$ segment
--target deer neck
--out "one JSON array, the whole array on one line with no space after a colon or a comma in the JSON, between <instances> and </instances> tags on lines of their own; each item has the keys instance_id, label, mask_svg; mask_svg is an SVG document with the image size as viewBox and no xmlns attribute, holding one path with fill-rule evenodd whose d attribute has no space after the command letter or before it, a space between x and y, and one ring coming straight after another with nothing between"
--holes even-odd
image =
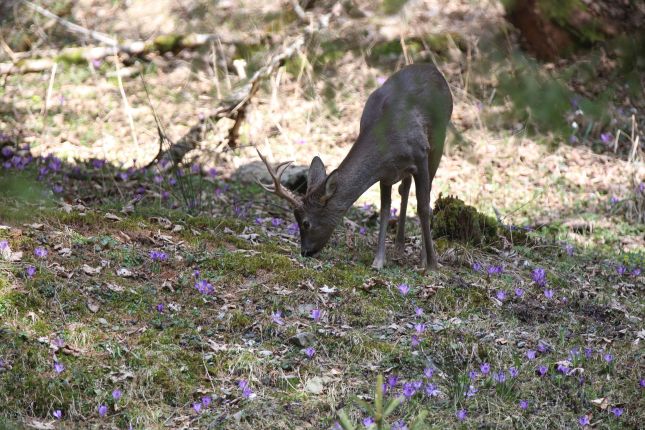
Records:
<instances>
[{"instance_id":1,"label":"deer neck","mask_svg":"<svg viewBox=\"0 0 645 430\"><path fill-rule=\"evenodd\" d=\"M364 158L352 155L357 155L353 147L349 154L341 163L337 170L339 186L333 197L329 200L328 205L337 210L347 211L360 196L375 183L379 181L378 172L379 169L375 169L373 164Z\"/></svg>"}]
</instances>

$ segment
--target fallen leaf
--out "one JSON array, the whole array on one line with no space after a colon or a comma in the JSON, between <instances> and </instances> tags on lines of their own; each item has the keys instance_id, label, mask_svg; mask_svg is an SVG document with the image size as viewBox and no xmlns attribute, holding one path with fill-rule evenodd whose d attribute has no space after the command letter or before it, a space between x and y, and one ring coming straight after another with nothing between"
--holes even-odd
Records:
<instances>
[{"instance_id":1,"label":"fallen leaf","mask_svg":"<svg viewBox=\"0 0 645 430\"><path fill-rule=\"evenodd\" d=\"M55 428L52 420L47 422L35 419L31 419L26 422L26 423L28 427L40 430L52 430Z\"/></svg>"},{"instance_id":2,"label":"fallen leaf","mask_svg":"<svg viewBox=\"0 0 645 430\"><path fill-rule=\"evenodd\" d=\"M105 285L110 291L117 292L123 292L124 290L124 288L116 284L108 283Z\"/></svg>"},{"instance_id":3,"label":"fallen leaf","mask_svg":"<svg viewBox=\"0 0 645 430\"><path fill-rule=\"evenodd\" d=\"M334 294L338 291L336 287L330 287L326 285L325 285L319 289L322 293L329 294Z\"/></svg>"},{"instance_id":4,"label":"fallen leaf","mask_svg":"<svg viewBox=\"0 0 645 430\"><path fill-rule=\"evenodd\" d=\"M101 267L92 268L92 267L86 264L85 263L82 267L82 270L86 275L91 276L92 276L101 272Z\"/></svg>"},{"instance_id":5,"label":"fallen leaf","mask_svg":"<svg viewBox=\"0 0 645 430\"><path fill-rule=\"evenodd\" d=\"M499 338L494 341L499 344L504 345L508 343L508 340L504 338Z\"/></svg>"},{"instance_id":6,"label":"fallen leaf","mask_svg":"<svg viewBox=\"0 0 645 430\"><path fill-rule=\"evenodd\" d=\"M98 312L99 308L99 305L93 301L92 300L88 300L87 305L88 309L93 313L94 313Z\"/></svg>"},{"instance_id":7,"label":"fallen leaf","mask_svg":"<svg viewBox=\"0 0 645 430\"><path fill-rule=\"evenodd\" d=\"M322 393L324 388L323 383L323 379L320 377L316 376L307 381L307 382L304 387L305 391L314 394L320 394Z\"/></svg>"},{"instance_id":8,"label":"fallen leaf","mask_svg":"<svg viewBox=\"0 0 645 430\"><path fill-rule=\"evenodd\" d=\"M602 410L606 410L609 405L609 398L607 397L602 397L604 398L600 398L591 400L591 403Z\"/></svg>"},{"instance_id":9,"label":"fallen leaf","mask_svg":"<svg viewBox=\"0 0 645 430\"><path fill-rule=\"evenodd\" d=\"M106 219L113 221L121 221L121 218L118 216L114 214L110 213L106 213L104 217Z\"/></svg>"},{"instance_id":10,"label":"fallen leaf","mask_svg":"<svg viewBox=\"0 0 645 430\"><path fill-rule=\"evenodd\" d=\"M119 268L118 270L117 268L116 274L121 277L126 277L126 278L134 276L132 272L129 270L125 268Z\"/></svg>"}]
</instances>

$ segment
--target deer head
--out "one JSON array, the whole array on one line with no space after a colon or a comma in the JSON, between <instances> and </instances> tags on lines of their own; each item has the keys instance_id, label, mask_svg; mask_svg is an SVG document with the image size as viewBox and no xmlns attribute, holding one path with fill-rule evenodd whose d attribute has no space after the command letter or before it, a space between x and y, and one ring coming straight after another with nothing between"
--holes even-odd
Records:
<instances>
[{"instance_id":1,"label":"deer head","mask_svg":"<svg viewBox=\"0 0 645 430\"><path fill-rule=\"evenodd\" d=\"M273 181L273 186L263 184L258 181L264 189L277 195L287 201L292 208L299 227L301 243L301 255L306 256L314 256L325 246L346 209L329 203L337 190L338 182L338 174L335 170L328 176L325 171L325 167L320 157L314 157L309 168L307 179L307 191L304 198L297 197L290 191L283 187L280 180L282 175L291 162L284 162L272 168L266 159L258 150L258 154L266 166Z\"/></svg>"}]
</instances>

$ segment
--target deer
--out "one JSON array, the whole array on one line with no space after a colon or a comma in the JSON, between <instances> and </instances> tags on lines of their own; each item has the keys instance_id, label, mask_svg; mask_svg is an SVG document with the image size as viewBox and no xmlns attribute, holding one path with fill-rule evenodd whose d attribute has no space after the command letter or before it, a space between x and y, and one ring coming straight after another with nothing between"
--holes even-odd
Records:
<instances>
[{"instance_id":1,"label":"deer","mask_svg":"<svg viewBox=\"0 0 645 430\"><path fill-rule=\"evenodd\" d=\"M304 196L298 196L281 185L281 176L292 162L288 161L272 167L263 155L257 150L273 181L271 186L258 181L264 189L282 198L291 206L299 228L302 257L312 257L319 253L328 242L333 232L353 203L377 181L380 186L380 207L378 240L372 267L379 271L386 263L386 236L390 215L392 186L401 181L398 191L401 197L401 204L395 242L396 253L403 253L405 245L405 222L409 191L414 178L418 213L422 235L421 265L423 270L437 269L438 263L432 239L430 195L433 181L442 156L447 127L452 113L452 97L447 81L433 63L408 65L392 75L368 97L360 121L359 134L346 156L337 168L328 174L321 158L316 156L312 159L307 175L307 188Z\"/></svg>"}]
</instances>

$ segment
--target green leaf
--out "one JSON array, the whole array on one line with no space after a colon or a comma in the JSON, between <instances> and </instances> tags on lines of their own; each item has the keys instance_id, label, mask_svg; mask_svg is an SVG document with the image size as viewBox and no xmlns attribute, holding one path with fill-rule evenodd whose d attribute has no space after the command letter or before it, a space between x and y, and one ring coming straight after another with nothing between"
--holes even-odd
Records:
<instances>
[{"instance_id":1,"label":"green leaf","mask_svg":"<svg viewBox=\"0 0 645 430\"><path fill-rule=\"evenodd\" d=\"M349 418L346 414L344 410L341 410L337 413L341 427L345 430L355 430L355 427L351 422Z\"/></svg>"},{"instance_id":2,"label":"green leaf","mask_svg":"<svg viewBox=\"0 0 645 430\"><path fill-rule=\"evenodd\" d=\"M361 399L357 398L356 397L355 401L358 405L367 411L367 412L370 416L374 416L375 412L374 407L370 404Z\"/></svg>"},{"instance_id":3,"label":"green leaf","mask_svg":"<svg viewBox=\"0 0 645 430\"><path fill-rule=\"evenodd\" d=\"M397 397L397 398L390 400L387 404L383 413L384 418L388 416L402 403L403 399L403 397Z\"/></svg>"},{"instance_id":4,"label":"green leaf","mask_svg":"<svg viewBox=\"0 0 645 430\"><path fill-rule=\"evenodd\" d=\"M413 423L410 428L412 430L421 430L424 428L425 420L428 414L428 411L424 410L420 412L419 413L419 414Z\"/></svg>"}]
</instances>

